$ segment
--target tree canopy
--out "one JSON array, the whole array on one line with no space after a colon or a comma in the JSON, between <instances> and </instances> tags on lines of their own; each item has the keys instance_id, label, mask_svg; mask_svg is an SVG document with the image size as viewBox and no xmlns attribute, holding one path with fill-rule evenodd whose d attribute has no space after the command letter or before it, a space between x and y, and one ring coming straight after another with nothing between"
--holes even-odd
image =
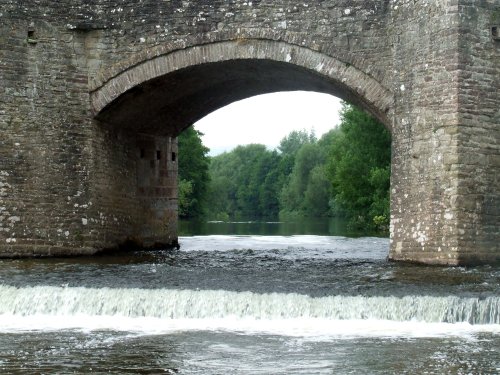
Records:
<instances>
[{"instance_id":1,"label":"tree canopy","mask_svg":"<svg viewBox=\"0 0 500 375\"><path fill-rule=\"evenodd\" d=\"M389 224L389 194L391 150L391 136L388 130L370 115L351 105L344 104L341 114L340 135L332 145L330 149L328 164L328 176L332 184L333 214L345 213L350 217L352 225L369 225L384 226Z\"/></svg>"},{"instance_id":2,"label":"tree canopy","mask_svg":"<svg viewBox=\"0 0 500 375\"><path fill-rule=\"evenodd\" d=\"M179 202L179 216L185 218L199 218L204 216L206 212L207 202L207 193L210 182L209 167L210 161L208 155L209 149L203 145L201 138L202 134L193 127L188 127L178 138L178 147L179 151L178 166Z\"/></svg>"},{"instance_id":3,"label":"tree canopy","mask_svg":"<svg viewBox=\"0 0 500 375\"><path fill-rule=\"evenodd\" d=\"M233 150L211 158L207 157L208 149L202 145L199 131L190 128L179 137L179 191L180 213L182 217L204 217L214 220L245 219L250 220L303 217L343 216L349 218L351 225L369 228L387 229L389 218L389 193L391 146L391 134L374 118L352 105L344 104L341 114L341 124L318 139L313 132L294 131L283 138L276 150L269 150L264 145L254 144L237 147Z\"/></svg>"}]
</instances>

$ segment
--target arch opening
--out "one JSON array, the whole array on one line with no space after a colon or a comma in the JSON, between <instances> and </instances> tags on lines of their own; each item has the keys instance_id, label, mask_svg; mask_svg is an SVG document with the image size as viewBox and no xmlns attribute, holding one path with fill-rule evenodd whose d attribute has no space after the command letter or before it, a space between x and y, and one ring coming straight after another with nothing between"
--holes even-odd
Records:
<instances>
[{"instance_id":1,"label":"arch opening","mask_svg":"<svg viewBox=\"0 0 500 375\"><path fill-rule=\"evenodd\" d=\"M261 94L285 91L311 91L333 95L357 105L373 115L390 130L393 95L372 77L356 68L333 57L302 47L281 42L259 40L222 42L187 48L151 58L116 72L112 69L94 82L90 96L92 110L102 129L121 133L127 145L120 149L117 145L111 153L117 152L121 155L112 157L123 162L114 172L116 181L121 181L118 190L124 201L130 202L127 227L122 228L121 238L125 237L142 247L160 247L177 243L177 212L178 208L177 155L176 137L184 130L208 114L233 102ZM117 192L96 192L100 196L111 195L110 200L114 200ZM128 176L135 176L134 183Z\"/></svg>"}]
</instances>

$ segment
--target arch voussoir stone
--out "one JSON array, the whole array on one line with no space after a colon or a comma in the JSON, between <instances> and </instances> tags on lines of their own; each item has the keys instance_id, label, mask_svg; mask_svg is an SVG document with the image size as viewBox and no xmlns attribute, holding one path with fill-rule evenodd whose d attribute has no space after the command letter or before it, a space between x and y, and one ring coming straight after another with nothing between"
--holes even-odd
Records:
<instances>
[{"instance_id":1,"label":"arch voussoir stone","mask_svg":"<svg viewBox=\"0 0 500 375\"><path fill-rule=\"evenodd\" d=\"M258 39L242 39L198 45L159 54L139 64L135 63L131 67L117 73L115 68L110 69L117 74L98 86L93 86L91 94L91 103L94 114L96 115L120 96L129 90L144 83L182 69L205 64L239 60L269 60L294 65L314 72L333 82L339 88L337 94L345 92L351 92L362 99L364 104L385 123L389 124L387 113L391 108L393 97L392 93L373 78L353 66L335 58L307 48L282 42ZM345 94L349 99L352 94Z\"/></svg>"}]
</instances>

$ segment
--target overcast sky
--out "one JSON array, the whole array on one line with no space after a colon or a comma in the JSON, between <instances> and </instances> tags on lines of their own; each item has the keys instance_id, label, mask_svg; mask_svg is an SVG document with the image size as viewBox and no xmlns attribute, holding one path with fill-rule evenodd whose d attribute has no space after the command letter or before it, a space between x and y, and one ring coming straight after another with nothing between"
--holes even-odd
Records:
<instances>
[{"instance_id":1,"label":"overcast sky","mask_svg":"<svg viewBox=\"0 0 500 375\"><path fill-rule=\"evenodd\" d=\"M264 144L270 149L276 148L282 138L289 134L293 130L305 129L308 131L314 128L315 132L318 137L339 124L338 114L341 107L340 100L330 95L311 92L295 91L297 92L282 92L257 96L233 103L212 113L196 123L195 128L203 133L203 143L210 148L210 155L214 156L225 151L229 151L238 145L254 143Z\"/></svg>"}]
</instances>

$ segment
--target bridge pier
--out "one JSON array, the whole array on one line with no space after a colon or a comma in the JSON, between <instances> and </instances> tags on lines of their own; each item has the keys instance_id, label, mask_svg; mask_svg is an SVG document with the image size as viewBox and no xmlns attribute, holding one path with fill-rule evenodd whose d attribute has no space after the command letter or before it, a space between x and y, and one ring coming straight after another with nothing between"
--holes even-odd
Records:
<instances>
[{"instance_id":1,"label":"bridge pier","mask_svg":"<svg viewBox=\"0 0 500 375\"><path fill-rule=\"evenodd\" d=\"M177 245L178 194L177 171L177 141L175 137L141 135L137 140L139 160L137 162L137 196L142 213L139 224L136 240L139 247L154 248L168 248Z\"/></svg>"},{"instance_id":2,"label":"bridge pier","mask_svg":"<svg viewBox=\"0 0 500 375\"><path fill-rule=\"evenodd\" d=\"M390 260L447 265L469 265L500 262L499 244L495 242L498 237L499 198L497 194L498 182L490 169L495 162L497 156L479 147L467 148L461 145L460 138L464 136L465 126L452 117L447 121L437 114L420 112L416 115L402 118L403 122L414 122L412 138L405 133L404 123L394 129L401 129L393 132L393 152L391 194L391 248L389 256ZM419 133L414 131L420 129Z\"/></svg>"},{"instance_id":3,"label":"bridge pier","mask_svg":"<svg viewBox=\"0 0 500 375\"><path fill-rule=\"evenodd\" d=\"M69 245L79 252L79 247L88 248L91 253L107 249L129 248L162 249L177 246L177 141L176 137L141 134L111 127L94 120L93 126L102 133L94 155L89 190L89 203L86 207L84 232L89 236L82 236L83 244L75 243Z\"/></svg>"},{"instance_id":4,"label":"bridge pier","mask_svg":"<svg viewBox=\"0 0 500 375\"><path fill-rule=\"evenodd\" d=\"M70 148L61 153L54 151L64 147L64 133L52 133L49 145L35 141L40 137L40 133L21 141L14 149L0 148L2 159L2 168L0 172L0 257L61 256L93 254L105 250L140 248L168 248L177 245L177 142L175 137L136 134L121 130L108 129L96 121L89 121L85 125L93 129L91 138L82 141L81 149Z\"/></svg>"}]
</instances>

